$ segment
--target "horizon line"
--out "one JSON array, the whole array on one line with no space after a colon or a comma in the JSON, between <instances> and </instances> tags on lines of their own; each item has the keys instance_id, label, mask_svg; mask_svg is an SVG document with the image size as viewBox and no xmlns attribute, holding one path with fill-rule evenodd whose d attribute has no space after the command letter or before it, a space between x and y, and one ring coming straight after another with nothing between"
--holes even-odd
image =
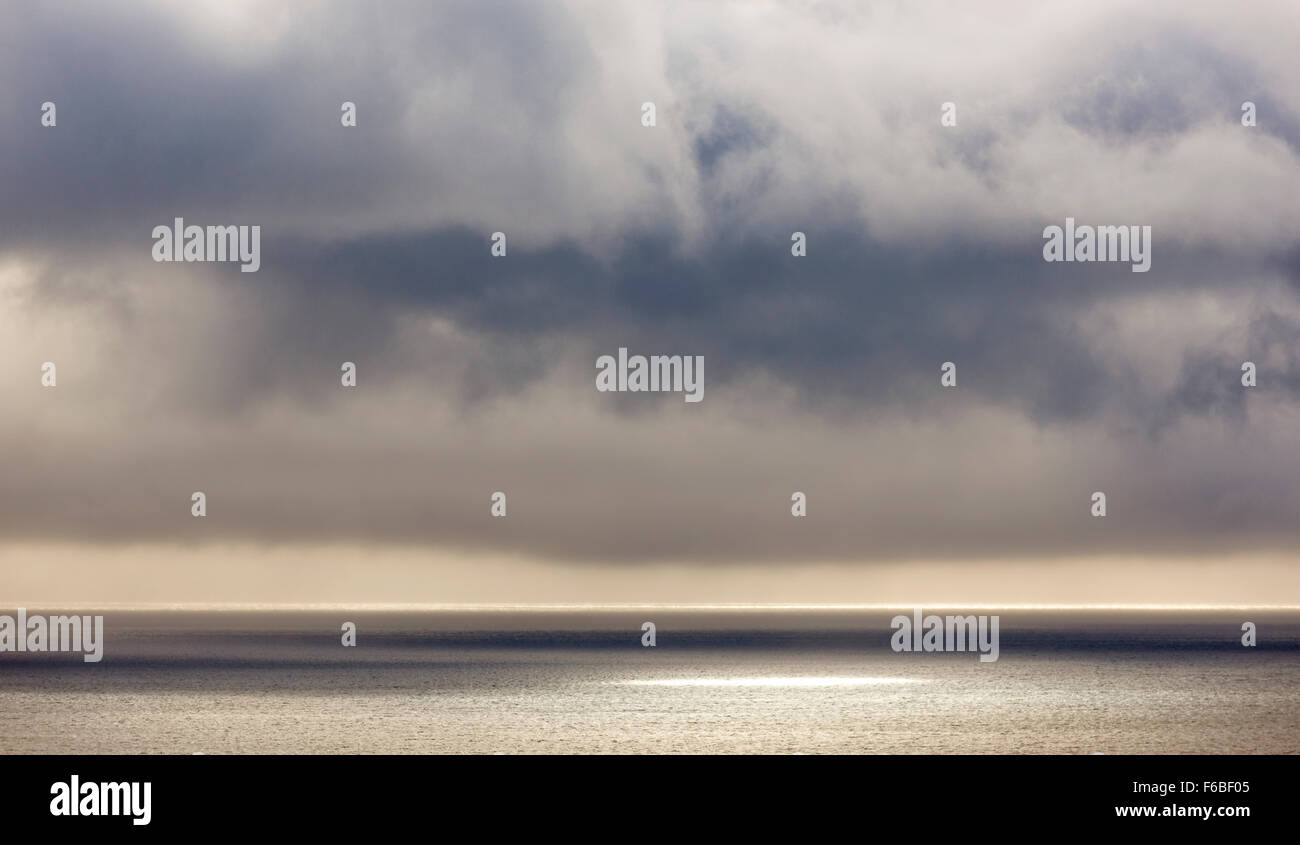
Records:
<instances>
[{"instance_id":1,"label":"horizon line","mask_svg":"<svg viewBox=\"0 0 1300 845\"><path fill-rule=\"evenodd\" d=\"M961 604L944 602L839 603L614 603L370 602L352 603L330 602L122 602L0 603L0 611L7 607L64 610L72 608L113 611L327 611L346 610L376 612L466 612L623 611L640 610L663 611L862 611L914 609L955 610L1066 611L1221 611L1236 610L1259 611L1300 611L1300 604L1216 604L1198 603L1176 604L1126 603L1019 603L995 604L984 602Z\"/></svg>"}]
</instances>

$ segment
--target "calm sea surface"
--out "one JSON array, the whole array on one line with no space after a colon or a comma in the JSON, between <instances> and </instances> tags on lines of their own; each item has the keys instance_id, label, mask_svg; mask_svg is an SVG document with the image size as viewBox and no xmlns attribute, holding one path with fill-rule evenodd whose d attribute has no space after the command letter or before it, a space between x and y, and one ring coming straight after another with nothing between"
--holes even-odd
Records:
<instances>
[{"instance_id":1,"label":"calm sea surface","mask_svg":"<svg viewBox=\"0 0 1300 845\"><path fill-rule=\"evenodd\" d=\"M0 752L7 753L1261 753L1300 753L1300 614L1250 611L962 611L1000 615L1000 660L981 664L975 654L895 653L889 649L890 620L895 611L645 610L625 611L105 611L105 659L86 665L77 655L0 653ZM1241 622L1257 623L1259 646L1241 647ZM344 620L359 626L355 649L339 644ZM657 647L641 647L643 621L657 623ZM29 613L78 613L67 607Z\"/></svg>"}]
</instances>

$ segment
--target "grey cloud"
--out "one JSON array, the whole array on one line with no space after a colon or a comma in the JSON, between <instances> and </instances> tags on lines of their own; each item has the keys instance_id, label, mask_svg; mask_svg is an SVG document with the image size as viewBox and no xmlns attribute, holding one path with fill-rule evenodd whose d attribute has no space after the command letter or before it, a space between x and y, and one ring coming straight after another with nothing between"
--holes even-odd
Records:
<instances>
[{"instance_id":1,"label":"grey cloud","mask_svg":"<svg viewBox=\"0 0 1300 845\"><path fill-rule=\"evenodd\" d=\"M0 268L13 261L8 330L2 533L9 537L303 540L340 538L498 548L580 559L780 559L1071 553L1294 543L1293 453L1238 461L1238 436L1284 451L1293 445L1284 423L1300 391L1296 234L1276 222L1295 207L1296 102L1266 57L1250 56L1240 37L1186 24L1161 5L1148 38L1098 45L1096 19L1072 43L1044 52L1029 39L994 61L936 48L925 76L869 74L908 50L852 17L793 21L824 38L797 63L760 28L713 45L726 20L706 9L688 10L699 31L650 18L619 24L594 7L511 5L489 11L471 4L300 7L285 28L204 30L173 8L50 6L25 8L0 35L1 184L11 201L0 212ZM1157 224L1153 270L1043 263L1041 226L1117 209ZM595 396L592 361L618 348L706 356L707 410L692 417L678 397ZM262 271L151 262L149 230L174 218L263 225ZM1163 321L1109 327L1096 314L1135 314L1139 298L1175 313L1196 296L1222 307L1226 334L1194 338ZM1256 147L1238 148L1245 188L1205 149L1247 95L1265 110ZM792 489L815 489L816 530L777 528ZM1116 509L1103 539L1083 513L1092 489L1112 489ZM487 521L482 493L507 488L520 499L507 527ZM53 396L32 385L30 361L59 357L62 383ZM191 523L185 502L191 489L208 489L220 518ZM937 126L944 85L959 89L959 132ZM1259 359L1261 386L1247 398L1237 386L1243 351ZM357 361L362 385L340 396L341 361ZM491 258L487 237L500 228L510 237L508 258ZM660 126L638 126L641 100L659 100ZM58 128L37 125L39 102L58 100ZM357 101L361 126L338 127L340 101ZM930 39L942 43L955 24L930 10ZM938 387L941 362L958 363L958 390ZM793 230L808 233L808 257L789 255ZM1103 24L1121 13L1100 3Z\"/></svg>"}]
</instances>

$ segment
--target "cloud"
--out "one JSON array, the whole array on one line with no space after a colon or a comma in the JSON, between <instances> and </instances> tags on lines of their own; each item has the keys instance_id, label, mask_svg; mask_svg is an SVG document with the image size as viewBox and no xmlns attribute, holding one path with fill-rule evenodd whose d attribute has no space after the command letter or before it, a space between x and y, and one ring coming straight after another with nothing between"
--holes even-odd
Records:
<instances>
[{"instance_id":1,"label":"cloud","mask_svg":"<svg viewBox=\"0 0 1300 845\"><path fill-rule=\"evenodd\" d=\"M411 543L584 561L885 560L1295 547L1295 439L1300 113L1287 4L1260 4L1247 26L1228 5L1027 4L985 9L746 3L703 6L388 4L382 14L353 4L229 5L215 21L192 10L145 3L103 8L53 3L22 11L0 35L0 147L0 183L14 200L0 210L0 457L6 464L0 537L22 539ZM696 409L672 397L597 395L592 362L623 345L636 352L704 355L707 399ZM149 231L179 215L191 223L262 225L262 270L151 262ZM1153 269L1043 262L1041 228L1064 220L1153 226ZM512 497L508 520L489 518L486 495L500 488ZM1111 496L1111 517L1093 521L1085 507L1093 489ZM209 492L211 517L189 517L189 492ZM813 503L805 522L787 515L796 488ZM38 367L56 360L60 386L40 388ZM1243 360L1259 364L1259 387L1239 387ZM342 361L358 363L358 388L338 386ZM42 101L58 103L58 127L39 126ZM958 388L938 386L943 361L957 363ZM1259 127L1240 126L1240 103L1259 105ZM957 103L958 127L939 126L939 105ZM339 125L342 101L357 103L359 126ZM508 256L489 255L491 232L507 233ZM791 232L807 233L808 256L790 256ZM656 102L658 126L640 125L641 102Z\"/></svg>"}]
</instances>

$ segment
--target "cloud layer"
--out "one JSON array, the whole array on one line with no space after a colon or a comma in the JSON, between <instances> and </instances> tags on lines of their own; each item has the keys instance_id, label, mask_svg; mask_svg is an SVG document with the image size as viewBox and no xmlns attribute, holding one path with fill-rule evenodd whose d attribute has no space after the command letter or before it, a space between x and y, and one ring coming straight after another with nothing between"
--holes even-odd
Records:
<instances>
[{"instance_id":1,"label":"cloud layer","mask_svg":"<svg viewBox=\"0 0 1300 845\"><path fill-rule=\"evenodd\" d=\"M217 19L162 4L45 4L12 14L0 36L0 185L9 201L0 208L0 534L7 541L407 544L590 563L880 561L1294 549L1300 538L1300 413L1300 106L1294 50L1300 24L1286 2L1252 4L1249 16L1226 4L1007 4L994 11L937 4L386 4L225 4ZM262 270L242 275L233 265L154 264L149 231L179 215L191 223L262 225ZM618 349L706 357L706 399L596 393L594 359ZM1043 262L1041 230L1070 216L1087 223L1152 226L1153 268ZM492 520L487 496L506 491L510 516ZM189 516L191 491L208 493L209 517ZM339 387L341 362L358 363L358 387ZM1110 515L1092 519L1088 496L1106 491ZM809 517L788 515L793 491L809 495ZM40 386L42 362L58 363L58 388ZM957 363L958 387L940 388L942 362ZM358 127L339 125L342 101L357 103ZM508 256L488 254L493 231L507 233ZM1240 365L1257 364L1258 387L1242 389ZM807 257L790 256L793 231L807 233ZM958 126L940 126L941 103L956 103ZM57 103L57 127L39 125L44 101ZM1258 127L1240 125L1244 100L1257 104ZM641 102L656 103L657 126L641 126Z\"/></svg>"}]
</instances>

